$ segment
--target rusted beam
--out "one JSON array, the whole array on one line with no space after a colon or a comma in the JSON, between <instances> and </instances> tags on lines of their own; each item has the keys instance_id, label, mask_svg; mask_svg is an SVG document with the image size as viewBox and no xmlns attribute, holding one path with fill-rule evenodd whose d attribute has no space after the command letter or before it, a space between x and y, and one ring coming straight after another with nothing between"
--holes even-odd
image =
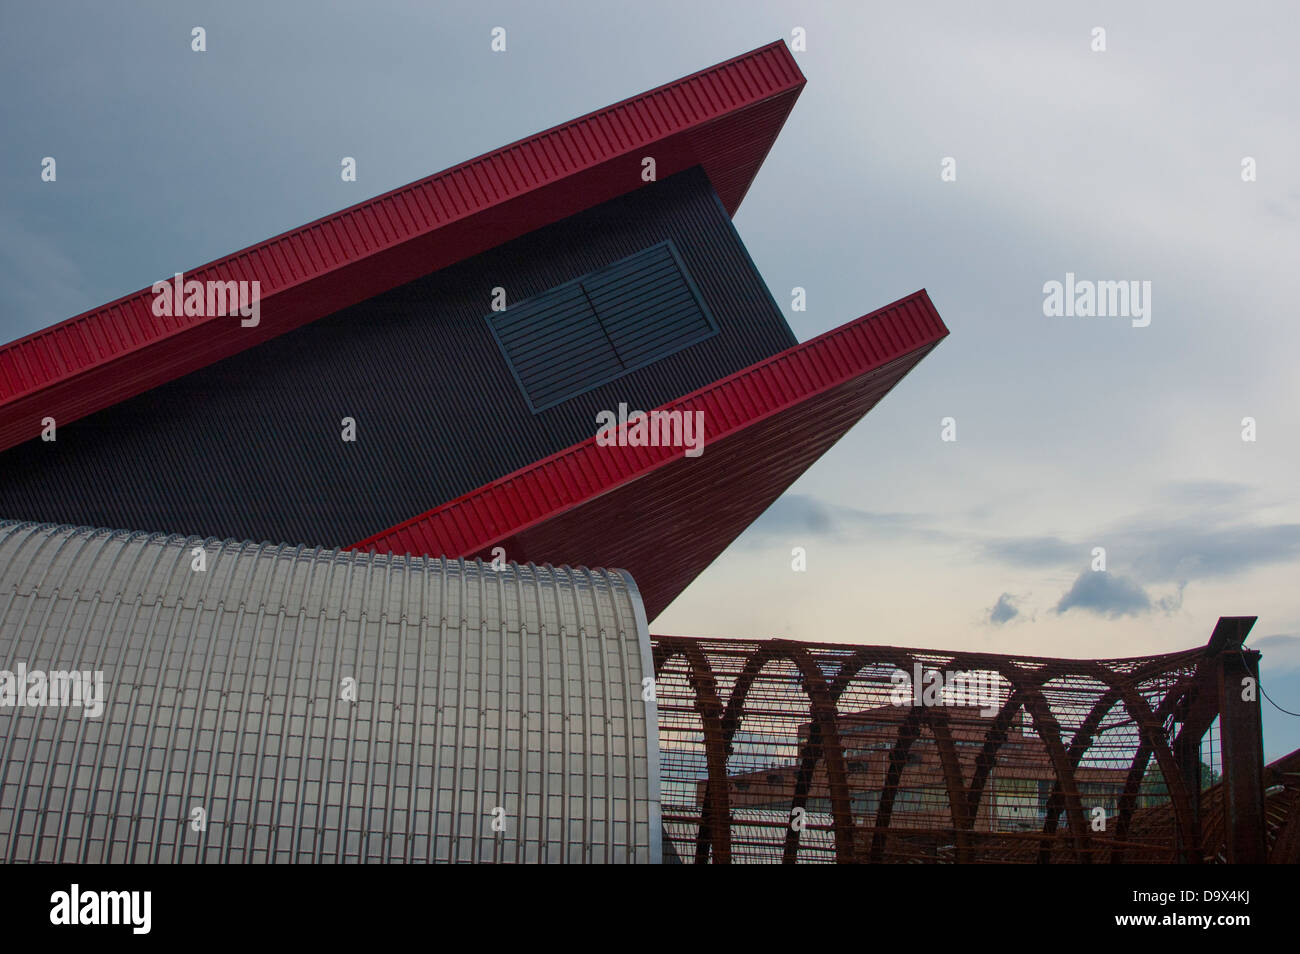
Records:
<instances>
[{"instance_id":1,"label":"rusted beam","mask_svg":"<svg viewBox=\"0 0 1300 954\"><path fill-rule=\"evenodd\" d=\"M713 863L730 863L731 837L729 791L726 764L726 748L723 742L722 719L723 709L716 691L716 678L706 656L696 641L661 638L654 652L656 682L660 678L668 660L680 653L688 665L688 682L693 692L695 709L700 718L706 757L707 779L696 846L696 863L708 863L711 850Z\"/></svg>"},{"instance_id":2,"label":"rusted beam","mask_svg":"<svg viewBox=\"0 0 1300 954\"><path fill-rule=\"evenodd\" d=\"M1220 738L1225 804L1225 853L1228 863L1264 863L1267 857L1265 810L1264 805L1262 723L1259 686L1259 653L1242 648L1245 638L1255 621L1254 617L1220 618L1210 649L1219 658L1218 683L1220 718Z\"/></svg>"},{"instance_id":3,"label":"rusted beam","mask_svg":"<svg viewBox=\"0 0 1300 954\"><path fill-rule=\"evenodd\" d=\"M1185 863L1198 863L1203 860L1200 843L1201 821L1201 762L1200 753L1201 737L1183 730L1174 741L1173 753L1181 772L1182 784L1186 792L1192 828L1197 834L1196 843L1188 843L1180 829L1177 847L1181 861Z\"/></svg>"}]
</instances>

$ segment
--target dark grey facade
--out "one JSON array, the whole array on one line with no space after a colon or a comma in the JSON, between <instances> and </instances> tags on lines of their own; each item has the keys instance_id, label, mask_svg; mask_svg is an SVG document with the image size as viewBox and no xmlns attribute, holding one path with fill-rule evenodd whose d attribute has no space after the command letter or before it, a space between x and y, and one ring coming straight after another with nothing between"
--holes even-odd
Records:
<instances>
[{"instance_id":1,"label":"dark grey facade","mask_svg":"<svg viewBox=\"0 0 1300 954\"><path fill-rule=\"evenodd\" d=\"M620 405L647 411L792 346L796 340L751 261L703 171L696 168L618 198L236 355L58 430L57 442L32 441L0 455L0 514L22 520L201 534L224 538L346 546L594 435L597 412ZM490 327L493 288L504 287L508 304L519 304L668 241L716 332L664 335L695 343L608 380L610 366L595 377L606 382L535 412ZM343 418L355 419L356 442L341 440Z\"/></svg>"}]
</instances>

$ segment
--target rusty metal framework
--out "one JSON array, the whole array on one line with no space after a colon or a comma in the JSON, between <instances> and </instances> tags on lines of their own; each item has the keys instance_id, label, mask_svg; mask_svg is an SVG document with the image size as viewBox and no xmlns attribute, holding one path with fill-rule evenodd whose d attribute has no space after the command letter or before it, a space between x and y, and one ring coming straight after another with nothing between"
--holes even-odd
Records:
<instances>
[{"instance_id":1,"label":"rusty metal framework","mask_svg":"<svg viewBox=\"0 0 1300 954\"><path fill-rule=\"evenodd\" d=\"M1268 863L1300 864L1300 750L1296 750L1264 767L1264 799L1266 855ZM1223 782L1219 782L1201 792L1201 843L1204 860L1211 862L1225 862L1227 858L1227 827L1231 816ZM1169 802L1139 811L1134 817L1133 827L1144 839L1167 840L1174 837L1174 820Z\"/></svg>"},{"instance_id":2,"label":"rusty metal framework","mask_svg":"<svg viewBox=\"0 0 1300 954\"><path fill-rule=\"evenodd\" d=\"M1265 860L1266 827L1258 700L1244 700L1237 681L1258 675L1258 653L1242 648L1254 618L1221 618L1207 646L1169 654L1128 659L1082 660L771 640L732 640L653 636L666 862L1181 862ZM1219 752L1202 751L1210 725L1218 725ZM1294 826L1273 834L1274 844L1295 838ZM1292 788L1277 799L1295 801Z\"/></svg>"}]
</instances>

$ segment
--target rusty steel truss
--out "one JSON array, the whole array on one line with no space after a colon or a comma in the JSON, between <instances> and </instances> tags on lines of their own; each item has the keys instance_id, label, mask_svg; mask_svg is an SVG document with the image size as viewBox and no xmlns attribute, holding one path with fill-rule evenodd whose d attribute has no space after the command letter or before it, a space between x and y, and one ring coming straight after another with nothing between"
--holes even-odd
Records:
<instances>
[{"instance_id":1,"label":"rusty steel truss","mask_svg":"<svg viewBox=\"0 0 1300 954\"><path fill-rule=\"evenodd\" d=\"M654 637L665 860L685 862L1262 862L1272 848L1296 839L1295 824L1278 828L1273 784L1267 813L1263 788L1278 772L1264 769L1257 687L1259 654L1242 646L1254 617L1224 617L1205 647L1137 659L1083 660L789 641ZM1294 804L1293 786L1280 801Z\"/></svg>"}]
</instances>

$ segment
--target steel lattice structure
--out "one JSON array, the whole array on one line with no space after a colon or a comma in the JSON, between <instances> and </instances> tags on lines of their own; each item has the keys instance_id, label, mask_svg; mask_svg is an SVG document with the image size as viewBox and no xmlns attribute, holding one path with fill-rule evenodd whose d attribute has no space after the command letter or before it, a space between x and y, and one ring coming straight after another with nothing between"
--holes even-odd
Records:
<instances>
[{"instance_id":1,"label":"steel lattice structure","mask_svg":"<svg viewBox=\"0 0 1300 954\"><path fill-rule=\"evenodd\" d=\"M899 861L1160 862L1215 860L1223 840L1223 819L1212 851L1202 854L1201 792L1217 782L1213 758L1202 758L1202 738L1218 718L1225 776L1242 793L1259 790L1261 757L1251 765L1250 719L1258 730L1258 703L1240 703L1220 685L1257 671L1258 654L1240 648L1253 618L1224 618L1207 647L1131 659L1081 660L770 640L725 640L655 636L654 656L659 714L665 859L696 862ZM1237 820L1235 848L1240 861L1259 815Z\"/></svg>"}]
</instances>

